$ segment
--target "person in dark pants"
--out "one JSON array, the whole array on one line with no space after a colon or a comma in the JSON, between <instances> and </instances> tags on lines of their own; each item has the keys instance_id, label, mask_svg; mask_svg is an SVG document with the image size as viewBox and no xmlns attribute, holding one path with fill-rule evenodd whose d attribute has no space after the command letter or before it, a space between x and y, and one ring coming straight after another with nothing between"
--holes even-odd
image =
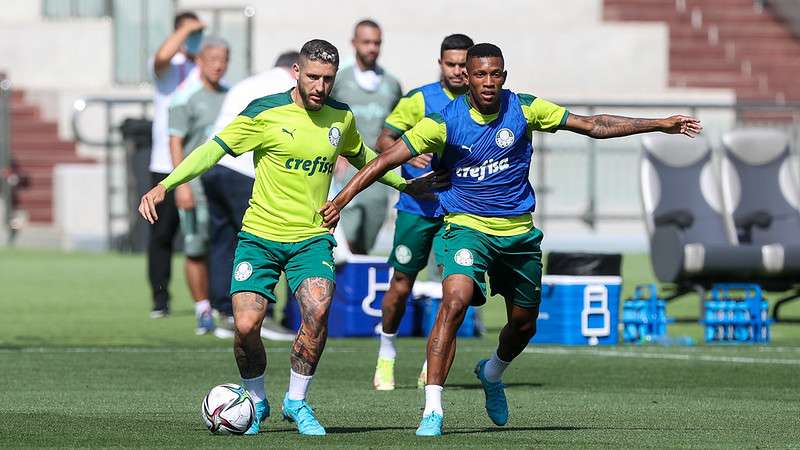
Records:
<instances>
[{"instance_id":1,"label":"person in dark pants","mask_svg":"<svg viewBox=\"0 0 800 450\"><path fill-rule=\"evenodd\" d=\"M168 112L172 96L180 84L187 80L198 77L194 61L195 55L199 52L202 39L202 31L205 26L193 12L186 12L176 15L174 21L174 31L161 45L148 64L154 87L152 145L149 168L153 184L161 181L173 170L168 141ZM169 303L170 297L168 289L171 273L171 264L174 240L179 228L179 220L174 195L171 191L164 202L159 205L158 215L164 218L151 227L147 255L148 276L151 285L153 300L153 308L150 314L150 318L162 318L169 314Z\"/></svg>"},{"instance_id":2,"label":"person in dark pants","mask_svg":"<svg viewBox=\"0 0 800 450\"><path fill-rule=\"evenodd\" d=\"M168 314L170 297L168 287L171 276L171 264L173 249L173 241L179 229L179 218L174 196L174 191L167 193L165 201L158 206L157 213L161 220L151 226L147 252L148 275L151 286L153 298L153 309L151 313L151 318L159 318ZM151 172L151 183L159 183L165 179L167 174Z\"/></svg>"},{"instance_id":3,"label":"person in dark pants","mask_svg":"<svg viewBox=\"0 0 800 450\"><path fill-rule=\"evenodd\" d=\"M209 248L208 264L209 268L209 292L211 300L227 298L230 290L231 276L234 256L237 243L237 236L242 226L242 220L245 212L249 205L254 179L223 166L215 165L200 178L207 198L209 213L209 240L213 243ZM227 316L233 316L231 303L223 301L213 305L216 310Z\"/></svg>"}]
</instances>

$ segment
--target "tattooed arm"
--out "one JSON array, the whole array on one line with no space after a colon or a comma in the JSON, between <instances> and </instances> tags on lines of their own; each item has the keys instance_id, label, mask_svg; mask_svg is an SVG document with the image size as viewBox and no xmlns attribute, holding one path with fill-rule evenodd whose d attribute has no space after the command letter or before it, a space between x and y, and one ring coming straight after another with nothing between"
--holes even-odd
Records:
<instances>
[{"instance_id":1,"label":"tattooed arm","mask_svg":"<svg viewBox=\"0 0 800 450\"><path fill-rule=\"evenodd\" d=\"M650 119L632 118L610 115L581 116L570 113L563 128L564 129L598 139L604 139L657 131L669 134L683 134L692 138L697 136L702 129L700 121L691 117L678 115L660 119Z\"/></svg>"},{"instance_id":2,"label":"tattooed arm","mask_svg":"<svg viewBox=\"0 0 800 450\"><path fill-rule=\"evenodd\" d=\"M328 330L327 326L328 314L334 289L334 282L325 278L318 277L305 279L295 293L301 309L302 323L291 350L291 367L294 372L304 375L313 375L315 371L326 342Z\"/></svg>"}]
</instances>

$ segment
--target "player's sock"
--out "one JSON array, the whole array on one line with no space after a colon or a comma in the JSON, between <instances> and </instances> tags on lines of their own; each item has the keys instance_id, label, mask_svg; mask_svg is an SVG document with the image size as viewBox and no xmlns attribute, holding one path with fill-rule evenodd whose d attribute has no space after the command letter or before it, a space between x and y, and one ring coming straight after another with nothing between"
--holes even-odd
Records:
<instances>
[{"instance_id":1,"label":"player's sock","mask_svg":"<svg viewBox=\"0 0 800 450\"><path fill-rule=\"evenodd\" d=\"M211 308L211 305L209 300L208 299L204 299L195 302L195 310L196 316L200 316L206 312L210 312Z\"/></svg>"},{"instance_id":2,"label":"player's sock","mask_svg":"<svg viewBox=\"0 0 800 450\"><path fill-rule=\"evenodd\" d=\"M264 378L264 374L257 377L248 379L242 378L241 379L243 385L246 389L252 400L255 403L265 400L266 396L265 391Z\"/></svg>"},{"instance_id":3,"label":"player's sock","mask_svg":"<svg viewBox=\"0 0 800 450\"><path fill-rule=\"evenodd\" d=\"M287 395L289 400L305 400L308 388L313 376L302 375L290 370L290 381Z\"/></svg>"},{"instance_id":4,"label":"player's sock","mask_svg":"<svg viewBox=\"0 0 800 450\"><path fill-rule=\"evenodd\" d=\"M423 413L423 417L435 412L443 416L443 411L441 402L443 387L439 385L425 385L425 408Z\"/></svg>"},{"instance_id":5,"label":"player's sock","mask_svg":"<svg viewBox=\"0 0 800 450\"><path fill-rule=\"evenodd\" d=\"M502 360L498 357L495 351L487 362L484 368L484 376L486 380L492 383L495 383L500 381L503 373L510 363Z\"/></svg>"},{"instance_id":6,"label":"player's sock","mask_svg":"<svg viewBox=\"0 0 800 450\"><path fill-rule=\"evenodd\" d=\"M380 335L380 339L379 358L392 359L396 359L396 350L395 345L396 333L392 334L386 333L381 331Z\"/></svg>"}]
</instances>

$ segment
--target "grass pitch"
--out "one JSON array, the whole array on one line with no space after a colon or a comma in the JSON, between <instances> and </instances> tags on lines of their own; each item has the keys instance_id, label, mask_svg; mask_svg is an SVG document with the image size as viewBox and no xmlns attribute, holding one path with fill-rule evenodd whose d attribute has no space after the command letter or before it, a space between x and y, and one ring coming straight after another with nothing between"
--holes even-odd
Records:
<instances>
[{"instance_id":1,"label":"grass pitch","mask_svg":"<svg viewBox=\"0 0 800 450\"><path fill-rule=\"evenodd\" d=\"M424 356L422 339L400 339L397 374L398 390L378 393L370 388L378 343L371 339L331 339L310 390L310 400L329 435L321 439L297 436L293 426L280 420L280 402L288 382L289 343L268 343L267 391L274 411L263 433L253 438L209 435L199 417L200 400L214 384L239 381L229 341L193 336L194 318L177 260L173 274L173 316L163 320L148 320L149 299L142 256L63 254L53 252L0 250L0 447L321 447L419 447L448 446L491 448L722 448L741 447L797 448L800 443L800 325L773 325L773 343L768 346L729 346L655 347L624 345L591 349L549 346L530 347L505 374L511 414L508 426L494 427L483 411L483 395L471 371L476 361L492 352L504 313L500 302L491 302L482 310L490 332L484 338L459 340L458 353L445 390L445 436L434 440L414 437L423 404L423 392L416 390L416 375ZM634 255L625 259L625 290L629 294L634 284L653 280L646 257ZM671 303L670 315L697 316L696 297ZM701 336L700 325L685 323L670 325L670 334ZM785 309L787 316L800 317L800 304Z\"/></svg>"}]
</instances>

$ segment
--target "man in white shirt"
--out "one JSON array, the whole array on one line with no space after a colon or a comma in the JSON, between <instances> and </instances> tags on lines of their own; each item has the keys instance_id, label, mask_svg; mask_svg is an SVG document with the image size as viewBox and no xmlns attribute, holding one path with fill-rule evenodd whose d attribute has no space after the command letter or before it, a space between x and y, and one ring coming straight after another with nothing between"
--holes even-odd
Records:
<instances>
[{"instance_id":1,"label":"man in white shirt","mask_svg":"<svg viewBox=\"0 0 800 450\"><path fill-rule=\"evenodd\" d=\"M151 183L156 184L163 180L173 169L169 148L168 121L168 111L172 95L180 84L187 79L198 77L194 62L194 56L199 52L202 39L202 31L205 26L193 12L183 12L174 17L174 31L162 44L152 59L150 66L155 91L151 157L149 169L151 173ZM148 276L152 291L153 303L151 318L160 318L169 314L169 305L170 297L168 288L171 274L171 261L173 250L173 242L179 228L179 218L172 191L159 206L157 212L161 219L152 226L150 231L147 254Z\"/></svg>"},{"instance_id":2,"label":"man in white shirt","mask_svg":"<svg viewBox=\"0 0 800 450\"><path fill-rule=\"evenodd\" d=\"M224 316L232 317L232 307L229 293L238 233L241 229L243 216L250 200L255 174L252 151L236 158L226 155L212 168L201 177L208 204L210 218L208 263L209 273L209 292L212 306ZM239 82L228 91L213 128L212 136L219 132L246 108L253 100L269 95L285 91L296 85L291 69L300 54L294 50L279 55L272 69L252 76ZM261 336L273 340L293 340L295 335L267 317L263 322ZM225 327L230 322L221 317L220 327Z\"/></svg>"}]
</instances>

